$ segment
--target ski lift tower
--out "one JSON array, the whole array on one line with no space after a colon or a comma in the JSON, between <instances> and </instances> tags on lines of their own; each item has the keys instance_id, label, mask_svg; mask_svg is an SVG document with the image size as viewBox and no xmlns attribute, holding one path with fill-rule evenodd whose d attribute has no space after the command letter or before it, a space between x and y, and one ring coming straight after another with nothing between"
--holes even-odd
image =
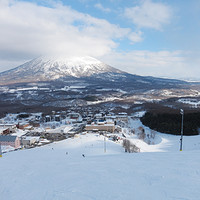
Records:
<instances>
[{"instance_id":1,"label":"ski lift tower","mask_svg":"<svg viewBox=\"0 0 200 200\"><path fill-rule=\"evenodd\" d=\"M183 135L183 126L184 114L184 110L182 109L180 109L180 114L182 115L181 128L181 132L180 145L180 151L182 151Z\"/></svg>"}]
</instances>

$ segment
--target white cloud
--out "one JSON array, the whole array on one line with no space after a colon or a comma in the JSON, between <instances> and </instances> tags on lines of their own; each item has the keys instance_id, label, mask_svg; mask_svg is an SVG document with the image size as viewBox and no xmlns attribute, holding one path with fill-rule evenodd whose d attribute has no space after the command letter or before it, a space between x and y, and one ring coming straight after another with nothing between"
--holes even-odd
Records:
<instances>
[{"instance_id":1,"label":"white cloud","mask_svg":"<svg viewBox=\"0 0 200 200\"><path fill-rule=\"evenodd\" d=\"M171 51L160 51L156 52L146 51L133 51L126 53L117 52L113 52L105 56L101 57L101 60L124 71L134 74L149 76L161 77L178 78L195 78L199 78L198 74L200 74L199 63L200 51L194 55L194 52L175 51L169 52Z\"/></svg>"},{"instance_id":2,"label":"white cloud","mask_svg":"<svg viewBox=\"0 0 200 200\"><path fill-rule=\"evenodd\" d=\"M111 9L103 7L103 5L99 3L98 3L94 5L94 7L104 12L111 12Z\"/></svg>"},{"instance_id":3,"label":"white cloud","mask_svg":"<svg viewBox=\"0 0 200 200\"><path fill-rule=\"evenodd\" d=\"M200 53L177 51L160 51L156 52L146 51L134 51L123 53L115 52L118 45L117 41L128 39L134 44L143 40L143 32L139 31L134 32L129 28L122 28L118 25L112 24L105 20L96 18L76 11L67 6L60 4L52 4L51 8L40 6L36 4L13 0L0 0L0 71L22 64L26 60L28 60L43 54L56 53L64 53L67 55L88 55L100 58L105 62L113 66L132 73L143 75L162 76L174 78L187 77L196 77L200 74L199 63ZM170 18L170 8L160 3L154 3L151 1L144 1L141 5L137 7L126 9L127 13L133 9L131 17L135 17L133 21L138 27L147 27L161 30L163 25L169 22ZM145 11L148 14L145 17ZM145 10L149 7L149 11Z\"/></svg>"},{"instance_id":4,"label":"white cloud","mask_svg":"<svg viewBox=\"0 0 200 200\"><path fill-rule=\"evenodd\" d=\"M153 1L149 0L143 0L141 4L141 5L125 9L125 16L129 19L136 25L141 28L143 27L146 28L151 28L159 30L162 30L162 26L169 23L171 19L172 13L172 9L168 6L162 3L154 3Z\"/></svg>"},{"instance_id":5,"label":"white cloud","mask_svg":"<svg viewBox=\"0 0 200 200\"><path fill-rule=\"evenodd\" d=\"M0 34L0 66L4 65L5 67L0 71L5 70L6 65L4 60L16 59L16 61L33 58L42 54L55 53L64 53L68 55L79 55L102 56L112 51L118 45L116 40L130 37L130 40L133 40L133 31L129 28L122 28L105 20L92 17L92 16L78 12L67 6L63 6L62 4L53 4L51 8L46 7L31 3L13 0L0 0L0 25L1 29Z\"/></svg>"},{"instance_id":6,"label":"white cloud","mask_svg":"<svg viewBox=\"0 0 200 200\"><path fill-rule=\"evenodd\" d=\"M141 42L143 40L142 35L143 33L140 31L136 32L134 32L129 35L129 39L131 40L133 44L137 42Z\"/></svg>"}]
</instances>

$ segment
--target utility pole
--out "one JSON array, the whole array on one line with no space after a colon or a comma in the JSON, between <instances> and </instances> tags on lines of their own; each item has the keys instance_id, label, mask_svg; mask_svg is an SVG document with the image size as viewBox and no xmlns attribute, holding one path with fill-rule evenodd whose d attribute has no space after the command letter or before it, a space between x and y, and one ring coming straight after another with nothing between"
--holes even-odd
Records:
<instances>
[{"instance_id":1,"label":"utility pole","mask_svg":"<svg viewBox=\"0 0 200 200\"><path fill-rule=\"evenodd\" d=\"M180 114L182 115L181 128L181 132L180 145L180 151L182 151L183 135L183 126L184 114L184 110L182 109L180 109Z\"/></svg>"},{"instance_id":2,"label":"utility pole","mask_svg":"<svg viewBox=\"0 0 200 200\"><path fill-rule=\"evenodd\" d=\"M104 134L104 153L106 153L106 138Z\"/></svg>"},{"instance_id":3,"label":"utility pole","mask_svg":"<svg viewBox=\"0 0 200 200\"><path fill-rule=\"evenodd\" d=\"M1 144L0 145L0 157L2 157L2 155Z\"/></svg>"}]
</instances>

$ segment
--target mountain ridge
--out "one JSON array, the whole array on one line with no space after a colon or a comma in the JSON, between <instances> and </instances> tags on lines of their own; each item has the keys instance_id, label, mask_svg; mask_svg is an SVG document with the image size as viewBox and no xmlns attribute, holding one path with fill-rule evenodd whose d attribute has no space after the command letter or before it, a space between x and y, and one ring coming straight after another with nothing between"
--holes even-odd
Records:
<instances>
[{"instance_id":1,"label":"mountain ridge","mask_svg":"<svg viewBox=\"0 0 200 200\"><path fill-rule=\"evenodd\" d=\"M129 87L131 86L142 87L148 86L149 84L153 87L156 87L160 85L163 86L167 83L171 88L170 84L176 86L175 84L188 84L184 81L173 79L158 78L149 76L141 76L132 74L119 70L104 63L92 57L88 56L80 57L43 56L25 63L17 67L0 73L0 85L6 85L22 83L40 82L53 81L61 81L78 79L81 80L91 81L91 79L94 84L96 80L100 82L98 83L105 84L107 81L107 84L114 83L119 86L125 84Z\"/></svg>"},{"instance_id":2,"label":"mountain ridge","mask_svg":"<svg viewBox=\"0 0 200 200\"><path fill-rule=\"evenodd\" d=\"M5 83L32 82L49 81L58 79L64 77L74 77L76 78L92 76L92 75L110 72L119 74L123 72L108 65L94 58L87 56L83 57L64 57L66 58L60 57L41 57L34 59L19 66L10 70L6 71L0 73L0 77L1 79L0 84Z\"/></svg>"}]
</instances>

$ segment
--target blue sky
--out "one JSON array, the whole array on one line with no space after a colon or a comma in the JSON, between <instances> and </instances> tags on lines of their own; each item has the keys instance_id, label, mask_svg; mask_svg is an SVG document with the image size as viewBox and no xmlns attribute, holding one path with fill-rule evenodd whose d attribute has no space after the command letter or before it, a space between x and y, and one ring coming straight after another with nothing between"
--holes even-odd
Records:
<instances>
[{"instance_id":1,"label":"blue sky","mask_svg":"<svg viewBox=\"0 0 200 200\"><path fill-rule=\"evenodd\" d=\"M0 0L0 24L1 28L0 37L0 71L5 71L33 58L45 54L63 54L69 56L80 56L89 55L101 60L112 66L129 72L134 74L156 76L163 77L200 80L199 76L200 72L199 66L200 62L200 1L196 0L98 0L64 0L60 1L50 0Z\"/></svg>"}]
</instances>

